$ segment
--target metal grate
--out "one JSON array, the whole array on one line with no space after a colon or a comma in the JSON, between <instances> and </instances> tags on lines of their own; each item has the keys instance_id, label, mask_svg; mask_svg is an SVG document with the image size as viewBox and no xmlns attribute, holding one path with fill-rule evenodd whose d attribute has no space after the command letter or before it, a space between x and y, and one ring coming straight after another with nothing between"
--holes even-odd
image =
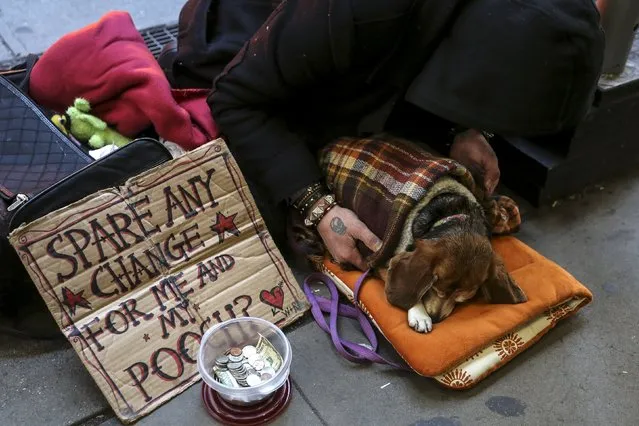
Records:
<instances>
[{"instance_id":1,"label":"metal grate","mask_svg":"<svg viewBox=\"0 0 639 426\"><path fill-rule=\"evenodd\" d=\"M168 24L160 25L141 30L139 31L148 47L156 59L157 59L163 47L171 41L177 40L178 30L178 26L177 22L172 24ZM19 68L24 65L24 57L17 57L4 61L0 61L0 71L8 70L15 66Z\"/></svg>"},{"instance_id":2,"label":"metal grate","mask_svg":"<svg viewBox=\"0 0 639 426\"><path fill-rule=\"evenodd\" d=\"M156 26L147 29L139 30L146 44L156 59L158 57L163 47L170 42L177 40L178 30L178 23L173 24Z\"/></svg>"}]
</instances>

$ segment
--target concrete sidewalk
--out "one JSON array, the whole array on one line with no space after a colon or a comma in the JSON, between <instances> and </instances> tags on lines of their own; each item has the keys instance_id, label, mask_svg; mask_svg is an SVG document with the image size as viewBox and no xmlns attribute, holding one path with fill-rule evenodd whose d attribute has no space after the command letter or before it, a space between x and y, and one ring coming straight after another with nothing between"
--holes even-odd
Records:
<instances>
[{"instance_id":1,"label":"concrete sidewalk","mask_svg":"<svg viewBox=\"0 0 639 426\"><path fill-rule=\"evenodd\" d=\"M130 13L136 26L141 29L163 24L167 24L177 22L180 10L184 2L179 0L87 0L83 1L65 0L54 1L40 0L3 0L0 4L0 63L10 62L16 58L32 53L41 53L63 35L96 21L105 13L112 10L122 10Z\"/></svg>"},{"instance_id":2,"label":"concrete sidewalk","mask_svg":"<svg viewBox=\"0 0 639 426\"><path fill-rule=\"evenodd\" d=\"M433 426L486 425L636 425L639 417L639 310L637 304L639 289L639 232L639 176L639 172L588 191L562 203L553 209L533 210L525 206L527 213L519 238L564 267L593 291L596 300L576 316L561 323L537 344L470 391L458 392L443 389L428 379L378 366L353 365L337 355L328 337L308 317L286 330L293 347L292 379L294 386L292 403L282 417L275 421L276 425L410 425ZM23 425L119 425L102 395L70 346L64 341L52 342L32 341L0 336L0 424L4 426ZM177 21L182 1L148 0L83 1L3 0L0 6L0 63L27 53L40 53L62 35L96 20L107 10L121 9L130 11L139 29ZM138 423L142 425L214 425L201 404L198 383ZM352 332L353 324L343 326Z\"/></svg>"},{"instance_id":3,"label":"concrete sidewalk","mask_svg":"<svg viewBox=\"0 0 639 426\"><path fill-rule=\"evenodd\" d=\"M457 392L443 389L428 379L378 366L362 366L349 363L336 354L328 337L308 318L286 330L293 347L292 377L294 385L293 400L287 411L274 425L418 425L422 426L497 425L636 425L639 417L639 312L637 305L639 266L639 240L636 225L639 221L639 172L588 191L552 209L529 211L519 237L572 273L593 291L596 300L574 317L563 322L534 346L470 391ZM92 380L69 345L63 342L33 342L0 337L0 410L3 425L57 425L70 424L115 426L119 424ZM198 383L138 423L142 425L197 425L214 424L201 404ZM346 323L347 332L355 327Z\"/></svg>"}]
</instances>

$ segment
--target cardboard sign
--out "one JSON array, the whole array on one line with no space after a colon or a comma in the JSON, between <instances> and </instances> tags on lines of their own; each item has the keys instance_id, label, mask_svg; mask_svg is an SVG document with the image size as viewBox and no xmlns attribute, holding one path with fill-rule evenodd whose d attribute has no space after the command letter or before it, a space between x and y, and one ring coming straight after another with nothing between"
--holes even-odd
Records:
<instances>
[{"instance_id":1,"label":"cardboard sign","mask_svg":"<svg viewBox=\"0 0 639 426\"><path fill-rule=\"evenodd\" d=\"M271 239L236 163L222 140L217 140L131 179L123 186L102 191L16 230L10 239L55 319L120 419L128 423L148 413L199 380L196 359L201 336L212 325L240 316L262 317L282 327L298 319L309 307L293 275Z\"/></svg>"}]
</instances>

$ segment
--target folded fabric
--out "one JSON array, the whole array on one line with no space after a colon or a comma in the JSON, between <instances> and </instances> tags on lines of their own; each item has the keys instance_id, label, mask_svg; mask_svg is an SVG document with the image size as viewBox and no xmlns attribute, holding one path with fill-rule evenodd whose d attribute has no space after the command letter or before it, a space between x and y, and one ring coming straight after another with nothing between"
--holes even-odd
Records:
<instances>
[{"instance_id":1,"label":"folded fabric","mask_svg":"<svg viewBox=\"0 0 639 426\"><path fill-rule=\"evenodd\" d=\"M521 222L520 214L516 203L506 196L486 198L483 191L475 183L468 169L454 160L435 156L415 143L389 135L367 138L341 138L322 148L319 158L320 167L324 172L327 185L335 194L339 204L353 210L375 235L379 236L383 242L381 249L372 254L363 244L359 247L361 252L368 255L366 261L372 267L382 265L395 253L400 242L412 238L408 235L404 235L412 213L441 193L459 193L481 205L495 234L511 233L518 229Z\"/></svg>"},{"instance_id":2,"label":"folded fabric","mask_svg":"<svg viewBox=\"0 0 639 426\"><path fill-rule=\"evenodd\" d=\"M525 303L512 305L498 304L488 304L479 299L457 306L452 315L440 323L435 324L433 331L427 334L417 333L408 326L406 312L389 304L384 294L384 284L380 279L371 278L362 285L359 296L360 306L409 366L420 375L434 378L444 386L456 389L470 388L535 343L561 320L576 312L581 308L592 301L592 293L567 272L520 241L512 237L500 237L493 240L493 247L503 258L508 271L525 292L529 300ZM352 299L354 285L362 273L358 271L344 271L326 257L323 264L323 271L332 277L342 292Z\"/></svg>"},{"instance_id":3,"label":"folded fabric","mask_svg":"<svg viewBox=\"0 0 639 426\"><path fill-rule=\"evenodd\" d=\"M168 80L134 25L130 15L125 12L109 12L97 22L64 36L50 47L35 64L31 73L29 85L29 95L39 104L57 112L64 112L78 96L87 99L93 107L92 113L116 128L123 135L134 137L152 125L160 137L174 142L186 149L192 149L217 137L218 132L206 101L207 91L172 91Z\"/></svg>"}]
</instances>

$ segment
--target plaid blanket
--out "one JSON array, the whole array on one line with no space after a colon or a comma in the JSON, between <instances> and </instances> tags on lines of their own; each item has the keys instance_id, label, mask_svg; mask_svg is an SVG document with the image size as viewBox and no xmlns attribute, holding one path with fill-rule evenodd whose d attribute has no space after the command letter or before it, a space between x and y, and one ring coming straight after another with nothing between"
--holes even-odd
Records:
<instances>
[{"instance_id":1,"label":"plaid blanket","mask_svg":"<svg viewBox=\"0 0 639 426\"><path fill-rule=\"evenodd\" d=\"M521 223L518 207L512 199L502 196L485 198L482 190L476 186L470 172L460 164L450 159L435 157L414 143L390 136L386 135L367 139L355 138L342 138L328 145L320 152L319 161L326 178L326 184L334 193L339 204L353 210L370 229L383 240L383 247L374 254L360 245L362 252L368 253L367 262L373 267L383 264L393 255L400 241L405 224L411 212L424 199L432 194L434 188L441 182L452 179L467 189L483 207L494 234L503 234L516 231Z\"/></svg>"}]
</instances>

